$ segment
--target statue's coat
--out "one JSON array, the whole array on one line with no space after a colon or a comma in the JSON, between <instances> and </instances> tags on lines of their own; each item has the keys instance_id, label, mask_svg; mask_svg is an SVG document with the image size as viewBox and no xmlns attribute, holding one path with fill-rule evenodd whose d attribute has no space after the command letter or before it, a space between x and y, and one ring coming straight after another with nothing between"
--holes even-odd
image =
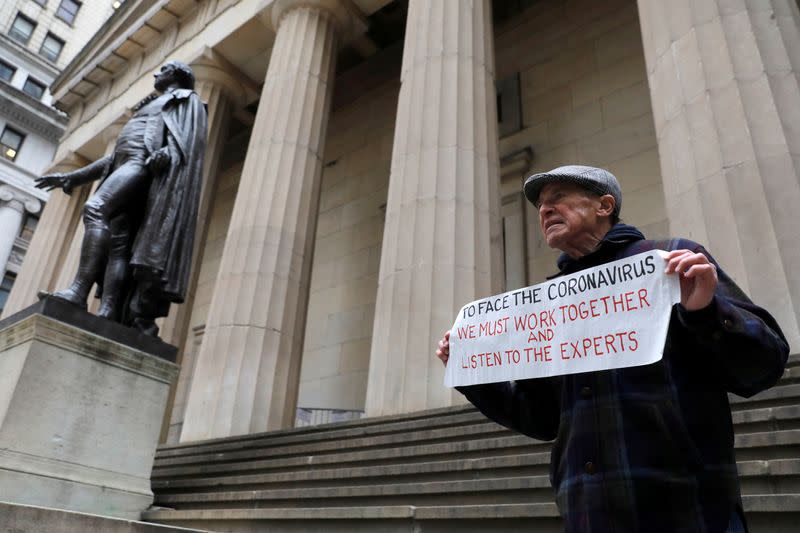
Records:
<instances>
[{"instance_id":1,"label":"statue's coat","mask_svg":"<svg viewBox=\"0 0 800 533\"><path fill-rule=\"evenodd\" d=\"M131 262L134 280L151 282L158 290L162 298L175 303L182 303L186 295L190 271L198 206L201 191L207 127L207 116L205 107L197 94L189 89L178 89L171 92L172 97L165 103L160 116L154 116L146 131L145 142L148 153L152 154L160 148L167 146L172 160L166 170L152 176L144 213L133 244Z\"/></svg>"}]
</instances>

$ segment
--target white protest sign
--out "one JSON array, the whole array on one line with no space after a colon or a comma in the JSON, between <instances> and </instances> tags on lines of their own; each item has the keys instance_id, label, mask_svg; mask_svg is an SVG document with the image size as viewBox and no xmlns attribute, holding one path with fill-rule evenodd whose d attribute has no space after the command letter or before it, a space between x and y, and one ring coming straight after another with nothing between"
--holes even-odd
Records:
<instances>
[{"instance_id":1,"label":"white protest sign","mask_svg":"<svg viewBox=\"0 0 800 533\"><path fill-rule=\"evenodd\" d=\"M665 274L665 252L654 250L554 279L545 283L475 301L462 307L451 330L450 339L450 355L446 370L444 384L451 387L603 370L651 364L661 359L673 304L680 302L679 276Z\"/></svg>"}]
</instances>

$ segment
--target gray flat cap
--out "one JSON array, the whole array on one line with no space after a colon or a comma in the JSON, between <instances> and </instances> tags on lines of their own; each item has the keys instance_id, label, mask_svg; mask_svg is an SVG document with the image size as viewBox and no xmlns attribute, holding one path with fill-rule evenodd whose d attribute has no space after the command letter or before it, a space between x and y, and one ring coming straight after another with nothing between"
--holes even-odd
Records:
<instances>
[{"instance_id":1,"label":"gray flat cap","mask_svg":"<svg viewBox=\"0 0 800 533\"><path fill-rule=\"evenodd\" d=\"M523 187L524 194L529 201L535 204L543 187L548 183L559 182L565 182L574 183L593 193L600 195L611 194L616 200L614 215L618 217L621 210L622 200L621 188L615 176L607 170L595 167L576 165L569 165L556 168L548 172L535 174L527 178Z\"/></svg>"}]
</instances>

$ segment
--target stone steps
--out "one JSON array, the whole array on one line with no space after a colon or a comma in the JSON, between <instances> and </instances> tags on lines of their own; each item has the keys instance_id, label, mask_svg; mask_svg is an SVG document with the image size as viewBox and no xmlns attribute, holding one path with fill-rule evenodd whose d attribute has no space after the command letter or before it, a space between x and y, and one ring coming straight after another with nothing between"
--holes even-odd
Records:
<instances>
[{"instance_id":1,"label":"stone steps","mask_svg":"<svg viewBox=\"0 0 800 533\"><path fill-rule=\"evenodd\" d=\"M545 445L520 436L509 436L501 438L364 452L348 452L316 458L311 456L242 463L214 465L201 465L180 468L183 477L166 477L165 472L176 469L154 470L153 489L161 491L184 487L212 486L222 484L231 479L236 483L251 486L274 483L292 484L303 481L342 479L359 476L366 478L416 475L423 471L435 476L447 470L466 476L474 476L483 469L515 471L524 467L533 473L546 473L549 457L548 451L535 451ZM800 429L739 434L734 437L739 460L775 459L800 457ZM454 455L477 449L483 452L516 450L533 446L533 452L446 460ZM437 451L440 461L405 462L403 458L415 454L430 457ZM249 466L260 473L231 475ZM342 464L354 464L360 460L366 465L341 468ZM218 473L215 477L203 474ZM381 459L381 464L374 464Z\"/></svg>"},{"instance_id":2,"label":"stone steps","mask_svg":"<svg viewBox=\"0 0 800 533\"><path fill-rule=\"evenodd\" d=\"M265 500L285 498L290 491L303 492L297 496L301 501L320 491L334 491L343 489L339 497L362 493L365 487L374 487L386 485L400 486L406 483L405 492L411 485L429 482L454 483L448 490L454 493L459 481L486 482L487 487L496 486L496 479L522 477L539 480L531 487L537 489L548 484L547 466L549 459L548 454L530 454L521 456L496 457L478 460L448 461L391 467L369 467L354 469L334 469L311 472L295 472L283 474L266 474L250 476L222 476L218 478L200 478L153 483L159 495L159 503L170 508L181 502L201 501L197 495L207 500L213 499L215 493L248 492L248 498ZM790 492L800 493L800 458L787 459L744 461L738 463L743 494L776 494ZM263 494L255 495L260 490Z\"/></svg>"},{"instance_id":3,"label":"stone steps","mask_svg":"<svg viewBox=\"0 0 800 533\"><path fill-rule=\"evenodd\" d=\"M545 533L561 533L562 527L555 503L521 503L517 504L483 505L342 507L245 509L153 510L144 513L143 518L150 521L180 523L224 531L269 531L273 533L308 531L342 532L371 531L412 533L454 531L479 533L483 531L513 533L535 531ZM773 533L795 531L800 510L800 496L795 494L743 495L743 504L753 533Z\"/></svg>"},{"instance_id":4,"label":"stone steps","mask_svg":"<svg viewBox=\"0 0 800 533\"><path fill-rule=\"evenodd\" d=\"M177 466L169 464L157 463L152 476L154 483L163 478L175 478L199 475L243 473L268 470L285 471L294 468L309 470L332 465L353 467L357 465L383 464L394 465L412 462L428 462L432 459L456 455L462 458L475 459L494 455L544 453L548 451L550 444L538 441L503 430L506 434L487 438L430 444L411 444L390 448L358 450L353 451L345 449L338 452L319 455L289 455L272 459L250 460L236 456L238 460L231 462L225 457L210 458L194 463L182 463ZM737 434L734 438L737 452L747 454L746 459L751 459L758 450L768 448L782 457L795 453L800 440L800 429ZM769 458L778 458L777 454ZM262 454L254 454L257 458Z\"/></svg>"},{"instance_id":5,"label":"stone steps","mask_svg":"<svg viewBox=\"0 0 800 533\"><path fill-rule=\"evenodd\" d=\"M235 462L239 460L256 460L279 456L320 455L339 453L346 450L376 450L387 449L405 445L417 445L421 443L446 443L466 439L480 439L508 435L508 430L495 424L482 422L475 424L466 425L450 428L434 428L421 431L414 431L345 439L335 439L306 443L276 445L271 443L260 447L241 450L230 450L187 456L157 457L153 466L159 467L166 466L175 467L180 465L198 463Z\"/></svg>"},{"instance_id":6,"label":"stone steps","mask_svg":"<svg viewBox=\"0 0 800 533\"><path fill-rule=\"evenodd\" d=\"M469 405L398 416L384 417L180 445L162 446L158 452L151 478L157 506L143 517L148 520L187 527L233 531L505 531L560 531L562 526L553 503L548 474L550 444L515 434L486 419ZM800 356L793 355L779 385L749 399L731 396L736 451L744 502L753 533L792 530L800 520Z\"/></svg>"},{"instance_id":7,"label":"stone steps","mask_svg":"<svg viewBox=\"0 0 800 533\"><path fill-rule=\"evenodd\" d=\"M500 448L524 454L519 448L527 448L529 452L546 451L550 445L516 435L493 423L487 421L459 427L340 440L329 440L308 444L268 446L258 449L178 456L157 457L153 474L154 479L199 474L201 469L209 473L238 471L247 472L255 469L290 468L304 465L311 468L333 463L342 464L398 459L405 460L412 454L416 459L444 454L457 453L472 454ZM746 434L784 430L794 430L800 428L800 404L738 411L732 414L737 434Z\"/></svg>"},{"instance_id":8,"label":"stone steps","mask_svg":"<svg viewBox=\"0 0 800 533\"><path fill-rule=\"evenodd\" d=\"M334 482L344 485L357 484L363 479L380 483L387 479L402 481L409 478L418 481L495 477L505 475L547 475L550 456L547 452L468 459L446 460L407 464L366 466L350 468L308 469L284 472L245 475L204 477L177 479L153 480L152 487L161 493L202 490L215 490L221 487L239 490L254 490L265 487L311 487L328 486Z\"/></svg>"},{"instance_id":9,"label":"stone steps","mask_svg":"<svg viewBox=\"0 0 800 533\"><path fill-rule=\"evenodd\" d=\"M469 407L463 407L460 412L433 410L427 415L394 422L365 424L363 420L287 431L279 436L270 433L252 436L210 441L188 445L174 445L160 448L155 464L158 467L176 466L195 463L234 462L240 459L252 460L277 456L332 453L343 449L391 447L403 442L441 442L454 439L461 440L466 436L476 437L506 433L505 429L490 422ZM787 399L794 403L788 407L800 409L800 390L800 385L784 379L781 384L750 399L744 399L731 395L731 403L735 418L741 412L748 413L756 407L764 409L786 407ZM764 416L757 418L742 418L741 422L766 422L773 429L785 429L775 425L785 421L797 422L791 415L777 411L772 419ZM800 366L787 368L787 373L795 372L800 376ZM800 365L800 360L795 358L792 363ZM441 417L446 412L448 416Z\"/></svg>"},{"instance_id":10,"label":"stone steps","mask_svg":"<svg viewBox=\"0 0 800 533\"><path fill-rule=\"evenodd\" d=\"M278 434L271 432L247 436L196 442L187 444L164 445L159 447L157 460L172 457L185 457L203 454L233 452L264 447L284 447L297 444L373 436L431 429L437 429L472 424L489 423L484 416L469 406L431 410L417 416L401 417L400 416L365 419L285 430Z\"/></svg>"},{"instance_id":11,"label":"stone steps","mask_svg":"<svg viewBox=\"0 0 800 533\"><path fill-rule=\"evenodd\" d=\"M280 508L315 507L323 500L327 505L351 507L385 505L413 505L424 497L426 505L439 506L475 504L532 503L549 503L553 497L547 475L509 477L440 481L402 480L388 477L377 483L362 479L363 485L342 484L335 480L329 486L311 487L294 487L286 486L257 490L232 486L216 487L218 491L169 494L161 492L156 505L185 509L236 508ZM748 495L800 493L800 459L741 462L742 493Z\"/></svg>"},{"instance_id":12,"label":"stone steps","mask_svg":"<svg viewBox=\"0 0 800 533\"><path fill-rule=\"evenodd\" d=\"M800 429L800 405L785 405L783 406L762 408L737 411L732 413L732 418L734 425L735 434L752 433L796 429Z\"/></svg>"},{"instance_id":13,"label":"stone steps","mask_svg":"<svg viewBox=\"0 0 800 533\"><path fill-rule=\"evenodd\" d=\"M176 467L157 467L153 472L153 479L184 477L198 475L265 472L270 470L279 472L299 468L310 470L335 466L346 467L382 464L390 465L429 461L436 458L457 456L463 458L477 458L495 455L543 452L549 451L549 444L535 441L523 436L513 435L509 432L506 436L457 442L416 445L375 450L344 451L334 454L297 456L260 460L183 465Z\"/></svg>"},{"instance_id":14,"label":"stone steps","mask_svg":"<svg viewBox=\"0 0 800 533\"><path fill-rule=\"evenodd\" d=\"M777 385L750 398L745 399L734 395L729 395L729 400L732 413L733 412L758 408L766 408L800 404L800 383L786 383L782 381Z\"/></svg>"}]
</instances>

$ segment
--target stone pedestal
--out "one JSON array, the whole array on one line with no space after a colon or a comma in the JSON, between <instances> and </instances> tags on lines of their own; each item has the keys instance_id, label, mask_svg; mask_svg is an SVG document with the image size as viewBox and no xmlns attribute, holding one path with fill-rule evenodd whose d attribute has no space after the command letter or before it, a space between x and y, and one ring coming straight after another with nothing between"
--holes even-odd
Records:
<instances>
[{"instance_id":1,"label":"stone pedestal","mask_svg":"<svg viewBox=\"0 0 800 533\"><path fill-rule=\"evenodd\" d=\"M0 322L0 493L5 501L137 520L153 500L149 479L170 383L177 376L174 347L115 323L87 314L68 304L52 299L46 299Z\"/></svg>"},{"instance_id":2,"label":"stone pedestal","mask_svg":"<svg viewBox=\"0 0 800 533\"><path fill-rule=\"evenodd\" d=\"M42 533L43 531L57 533L84 533L88 532L111 533L203 533L203 530L189 529L107 517L48 508L0 502L0 531L18 533Z\"/></svg>"}]
</instances>

